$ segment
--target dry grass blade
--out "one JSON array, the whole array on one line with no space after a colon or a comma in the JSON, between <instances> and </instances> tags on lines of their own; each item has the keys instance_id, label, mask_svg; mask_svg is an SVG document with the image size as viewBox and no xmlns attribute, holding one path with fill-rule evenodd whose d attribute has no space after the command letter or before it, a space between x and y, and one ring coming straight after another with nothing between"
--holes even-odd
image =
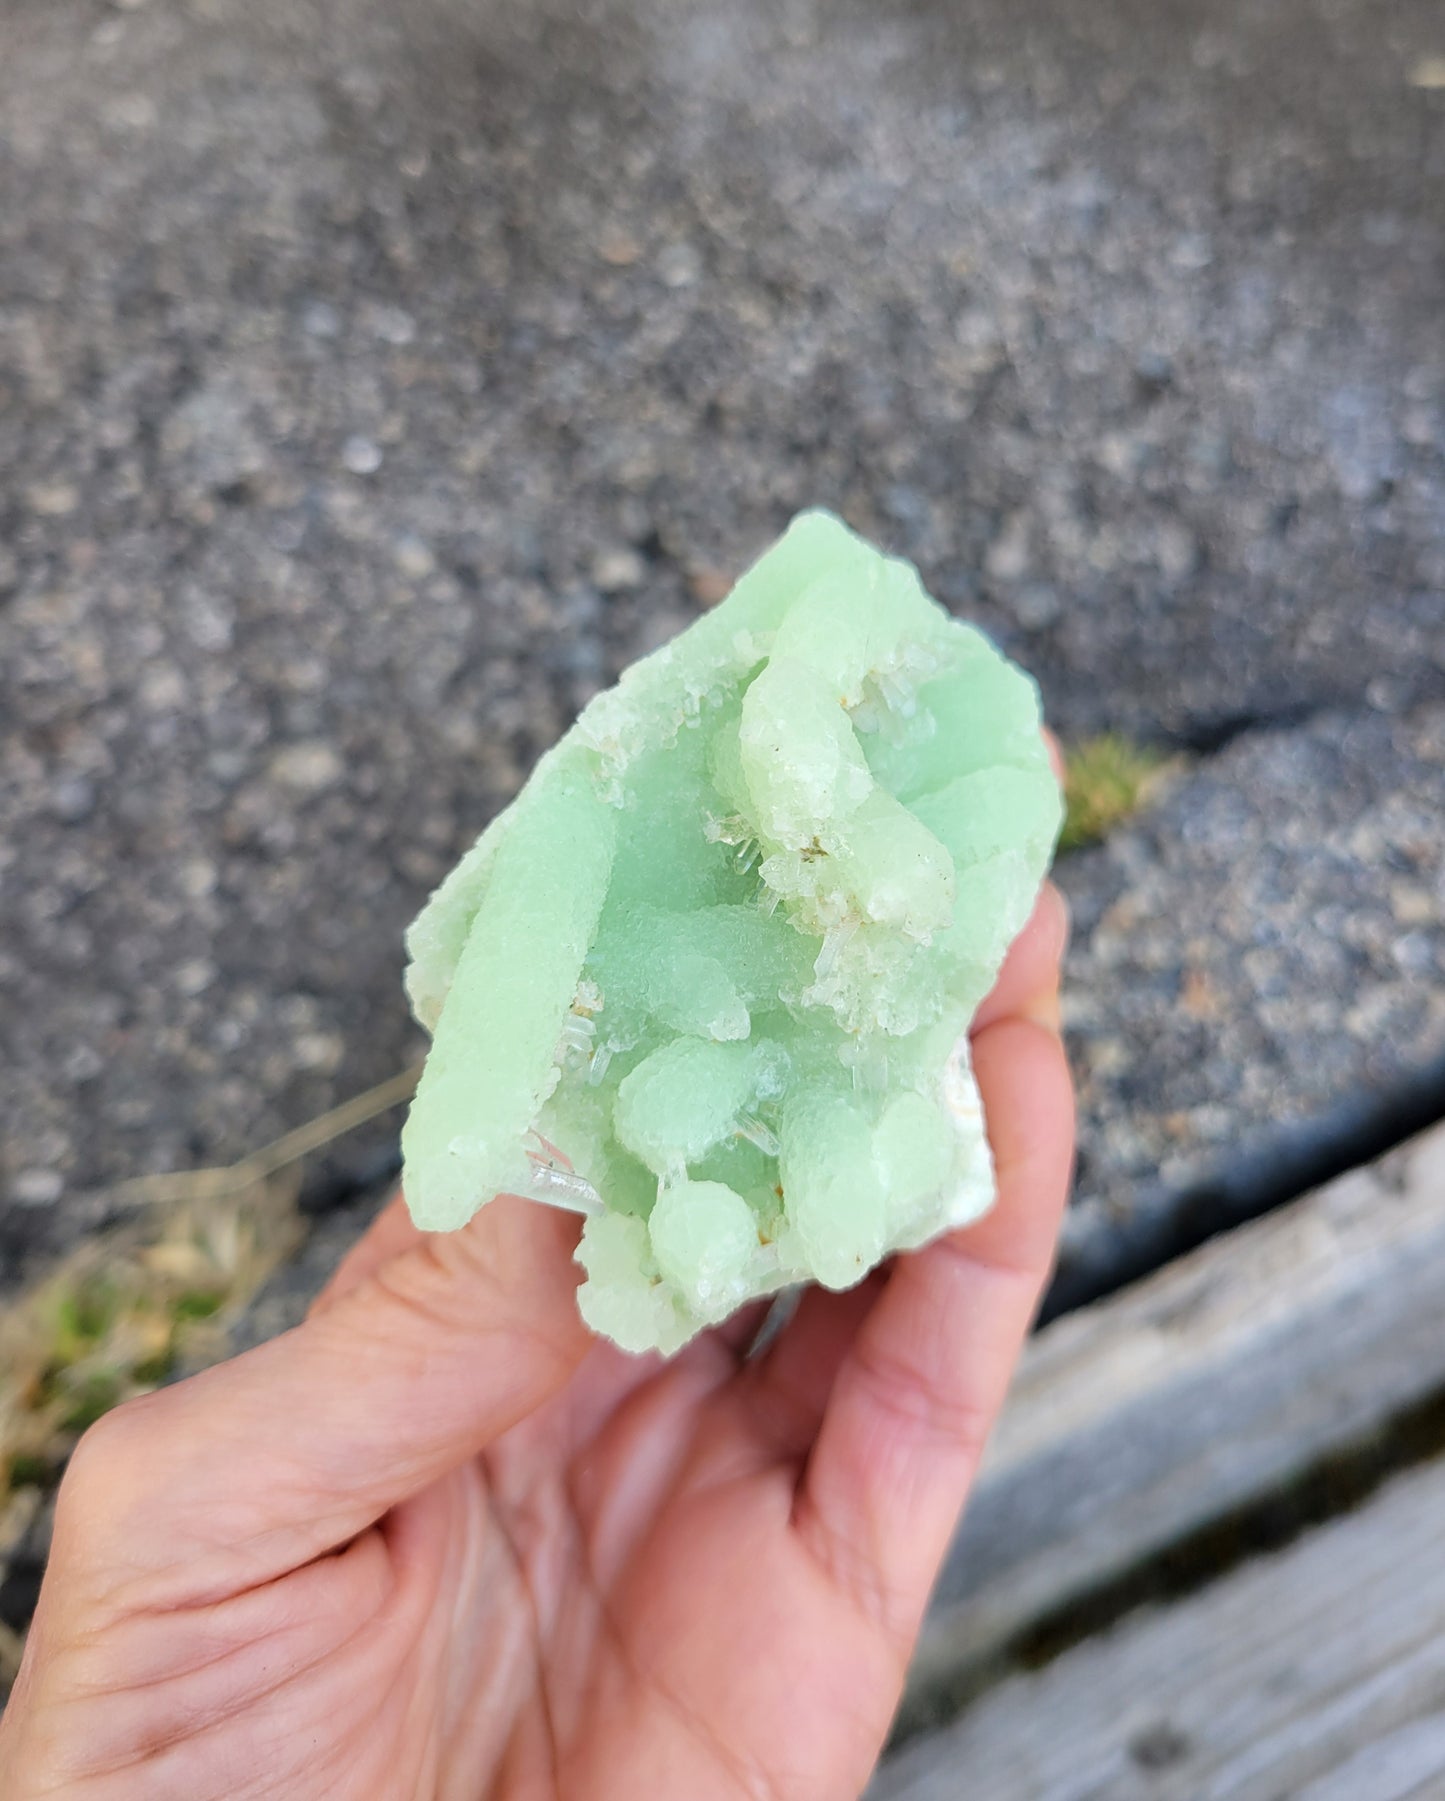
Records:
<instances>
[{"instance_id":1,"label":"dry grass blade","mask_svg":"<svg viewBox=\"0 0 1445 1801\"><path fill-rule=\"evenodd\" d=\"M398 1105L413 1093L420 1068L413 1068L307 1123L232 1166L141 1178L124 1186L118 1197L133 1213L123 1224L79 1247L39 1285L0 1314L0 1510L25 1490L53 1483L80 1431L109 1408L164 1381L175 1371L225 1355L228 1328L274 1269L296 1248L304 1230L296 1208L303 1158Z\"/></svg>"},{"instance_id":2,"label":"dry grass blade","mask_svg":"<svg viewBox=\"0 0 1445 1801\"><path fill-rule=\"evenodd\" d=\"M139 1177L118 1187L116 1199L126 1205L143 1206L225 1196L243 1191L248 1186L294 1164L411 1098L421 1074L420 1063L308 1122L233 1165Z\"/></svg>"},{"instance_id":3,"label":"dry grass blade","mask_svg":"<svg viewBox=\"0 0 1445 1801\"><path fill-rule=\"evenodd\" d=\"M130 1223L78 1248L48 1279L0 1316L0 1500L25 1486L53 1481L78 1434L102 1413L126 1398L156 1386L183 1365L203 1362L225 1351L225 1327L300 1238L301 1226L295 1205L300 1173L294 1166L220 1198L210 1194L177 1204L148 1221Z\"/></svg>"}]
</instances>

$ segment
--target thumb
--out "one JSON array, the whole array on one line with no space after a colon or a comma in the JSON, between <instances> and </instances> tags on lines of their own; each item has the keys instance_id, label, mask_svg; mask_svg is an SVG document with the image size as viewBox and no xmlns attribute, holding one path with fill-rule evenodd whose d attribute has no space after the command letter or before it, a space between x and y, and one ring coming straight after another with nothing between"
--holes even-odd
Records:
<instances>
[{"instance_id":1,"label":"thumb","mask_svg":"<svg viewBox=\"0 0 1445 1801\"><path fill-rule=\"evenodd\" d=\"M428 1237L371 1272L295 1329L234 1360L108 1414L80 1444L71 1475L104 1497L104 1508L86 1509L85 1543L70 1548L95 1569L132 1575L169 1573L191 1602L199 1585L217 1596L267 1580L347 1542L397 1504L463 1463L545 1401L567 1381L591 1343L575 1306L577 1221L514 1196L500 1196L458 1233Z\"/></svg>"}]
</instances>

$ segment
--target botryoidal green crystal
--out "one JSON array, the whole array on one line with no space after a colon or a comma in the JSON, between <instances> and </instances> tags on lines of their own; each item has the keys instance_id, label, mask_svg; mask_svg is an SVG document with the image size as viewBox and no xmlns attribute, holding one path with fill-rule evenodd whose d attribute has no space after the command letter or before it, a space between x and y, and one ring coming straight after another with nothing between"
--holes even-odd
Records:
<instances>
[{"instance_id":1,"label":"botryoidal green crystal","mask_svg":"<svg viewBox=\"0 0 1445 1801\"><path fill-rule=\"evenodd\" d=\"M403 1137L405 1195L419 1227L453 1230L502 1190L582 1212L580 1309L591 1325L629 1350L672 1350L749 1299L803 1280L845 1289L891 1252L913 1248L987 1211L994 1179L964 1035L1047 870L1062 816L1032 680L927 597L912 566L880 554L826 512L804 513L718 607L598 696L429 901L409 932L408 996L434 1041Z\"/></svg>"}]
</instances>

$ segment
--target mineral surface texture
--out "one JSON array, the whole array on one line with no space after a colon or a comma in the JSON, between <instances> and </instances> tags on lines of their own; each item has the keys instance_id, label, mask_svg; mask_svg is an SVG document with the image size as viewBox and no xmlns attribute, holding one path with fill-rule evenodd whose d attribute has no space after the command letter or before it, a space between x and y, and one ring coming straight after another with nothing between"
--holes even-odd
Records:
<instances>
[{"instance_id":1,"label":"mineral surface texture","mask_svg":"<svg viewBox=\"0 0 1445 1801\"><path fill-rule=\"evenodd\" d=\"M912 567L882 555L824 512L801 515L719 606L596 698L431 899L408 934L410 1002L434 1042L404 1135L406 1195L419 1226L456 1229L499 1190L574 1207L583 1214L581 1309L589 1324L629 1350L672 1350L749 1299L801 1280L847 1288L885 1257L973 1219L991 1204L994 1180L964 1034L1030 907L1060 826L1060 799L1043 744L1034 682L926 596Z\"/></svg>"}]
</instances>

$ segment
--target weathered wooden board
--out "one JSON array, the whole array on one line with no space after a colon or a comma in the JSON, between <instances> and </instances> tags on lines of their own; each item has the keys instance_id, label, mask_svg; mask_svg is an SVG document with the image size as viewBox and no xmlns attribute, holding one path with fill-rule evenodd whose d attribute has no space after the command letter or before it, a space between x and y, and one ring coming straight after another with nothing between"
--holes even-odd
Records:
<instances>
[{"instance_id":1,"label":"weathered wooden board","mask_svg":"<svg viewBox=\"0 0 1445 1801\"><path fill-rule=\"evenodd\" d=\"M1366 1506L1315 1530L1285 1551L1247 1563L1193 1597L1136 1613L1032 1675L1011 1677L982 1697L955 1724L907 1745L876 1777L868 1801L1248 1801L1424 1801L1445 1796L1445 1460L1400 1475Z\"/></svg>"},{"instance_id":2,"label":"weathered wooden board","mask_svg":"<svg viewBox=\"0 0 1445 1801\"><path fill-rule=\"evenodd\" d=\"M1047 1327L1031 1344L937 1595L916 1662L911 1705L991 1662L1016 1635L1217 1520L1263 1499L1445 1388L1445 1128L1436 1128L1371 1166L1201 1248L1140 1285Z\"/></svg>"}]
</instances>

